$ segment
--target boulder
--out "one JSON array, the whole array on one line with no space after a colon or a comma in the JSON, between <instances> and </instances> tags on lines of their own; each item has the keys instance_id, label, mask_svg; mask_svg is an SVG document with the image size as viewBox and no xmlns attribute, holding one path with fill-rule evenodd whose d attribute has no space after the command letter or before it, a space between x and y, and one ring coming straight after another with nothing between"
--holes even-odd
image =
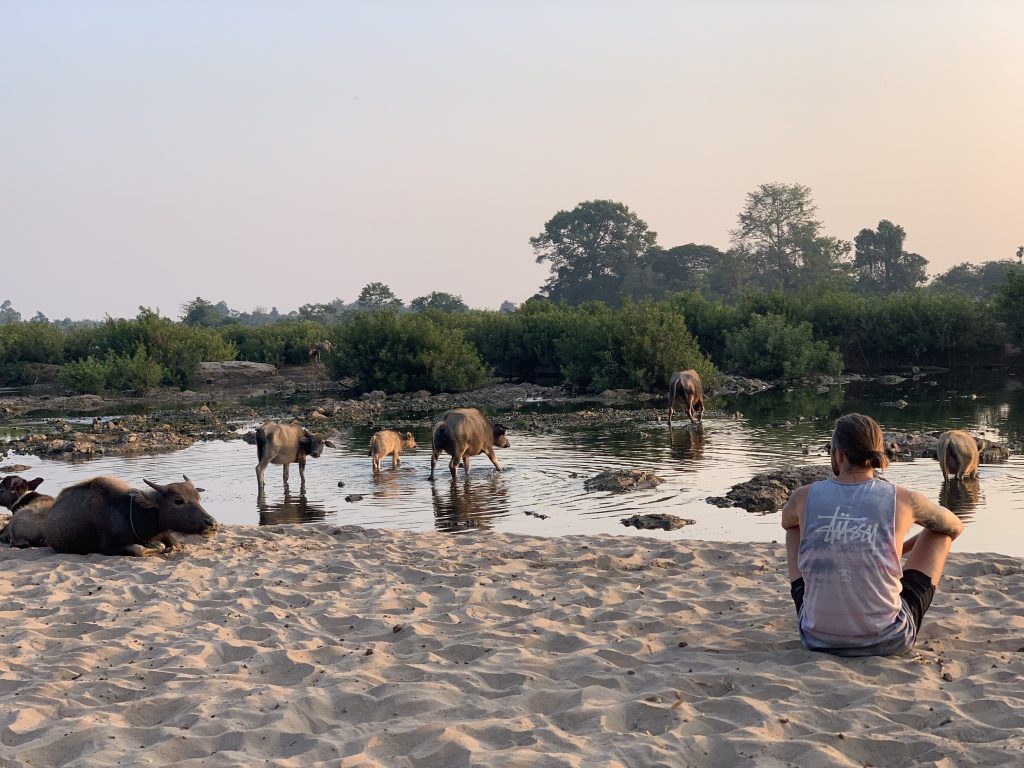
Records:
<instances>
[{"instance_id":1,"label":"boulder","mask_svg":"<svg viewBox=\"0 0 1024 768\"><path fill-rule=\"evenodd\" d=\"M774 512L781 508L795 489L803 485L832 476L831 466L803 466L802 467L783 469L757 475L750 480L733 486L724 497L707 497L707 503L722 507L740 507L751 512Z\"/></svg>"},{"instance_id":2,"label":"boulder","mask_svg":"<svg viewBox=\"0 0 1024 768\"><path fill-rule=\"evenodd\" d=\"M667 513L650 513L648 514L635 514L628 518L621 519L621 524L641 529L648 529L675 530L690 525L695 524L695 520L681 518Z\"/></svg>"},{"instance_id":3,"label":"boulder","mask_svg":"<svg viewBox=\"0 0 1024 768\"><path fill-rule=\"evenodd\" d=\"M598 491L621 492L654 488L665 481L652 472L644 470L611 470L602 472L595 476L584 481L584 488L588 491Z\"/></svg>"},{"instance_id":4,"label":"boulder","mask_svg":"<svg viewBox=\"0 0 1024 768\"><path fill-rule=\"evenodd\" d=\"M218 362L203 362L198 365L198 378L206 383L213 384L224 382L234 382L240 380L261 380L278 376L278 370L274 365L270 364L246 361L222 361Z\"/></svg>"}]
</instances>

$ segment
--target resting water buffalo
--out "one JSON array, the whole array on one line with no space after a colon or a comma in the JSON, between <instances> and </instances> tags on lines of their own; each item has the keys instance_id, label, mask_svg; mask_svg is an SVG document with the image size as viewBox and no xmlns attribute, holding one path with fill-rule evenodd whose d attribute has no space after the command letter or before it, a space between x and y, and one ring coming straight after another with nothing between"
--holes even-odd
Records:
<instances>
[{"instance_id":1,"label":"resting water buffalo","mask_svg":"<svg viewBox=\"0 0 1024 768\"><path fill-rule=\"evenodd\" d=\"M937 443L937 457L940 463L944 479L948 481L951 474L958 480L962 481L965 477L976 478L978 473L979 457L979 451L975 439L968 432L961 430L951 430L941 434Z\"/></svg>"},{"instance_id":2,"label":"resting water buffalo","mask_svg":"<svg viewBox=\"0 0 1024 768\"><path fill-rule=\"evenodd\" d=\"M37 493L35 489L43 482L42 477L29 481L16 475L5 477L0 483L0 505L8 508L12 513L12 518L0 532L0 544L16 547L26 547L45 546L41 528L43 518L54 502L53 496Z\"/></svg>"},{"instance_id":3,"label":"resting water buffalo","mask_svg":"<svg viewBox=\"0 0 1024 768\"><path fill-rule=\"evenodd\" d=\"M180 548L180 543L171 533L204 534L216 531L217 523L200 505L200 492L186 476L184 482L162 485L143 480L152 490L134 489L116 477L100 476L68 487L61 491L43 521L43 536L47 544L58 552L80 554L98 553L108 555L125 555L140 556L147 553Z\"/></svg>"},{"instance_id":4,"label":"resting water buffalo","mask_svg":"<svg viewBox=\"0 0 1024 768\"><path fill-rule=\"evenodd\" d=\"M400 454L403 449L412 449L417 447L415 439L411 432L400 433L393 430L380 430L372 436L368 455L372 458L373 471L378 472L383 458L390 455L392 459L392 468L400 466Z\"/></svg>"},{"instance_id":5,"label":"resting water buffalo","mask_svg":"<svg viewBox=\"0 0 1024 768\"><path fill-rule=\"evenodd\" d=\"M456 476L459 462L463 463L464 471L468 476L470 469L470 457L485 453L497 470L502 470L494 452L494 447L509 448L509 442L505 436L506 428L499 424L492 425L488 418L475 408L461 408L449 411L442 415L433 427L432 438L432 453L430 479L434 479L435 466L441 453L446 452L452 456L449 466L453 480Z\"/></svg>"},{"instance_id":6,"label":"resting water buffalo","mask_svg":"<svg viewBox=\"0 0 1024 768\"><path fill-rule=\"evenodd\" d=\"M313 434L297 424L283 425L268 421L255 430L258 459L256 471L259 489L264 489L264 470L270 463L283 465L283 481L287 486L289 474L289 465L294 462L298 462L301 485L305 485L304 470L307 457L319 458L324 447L336 447L333 443L322 436Z\"/></svg>"},{"instance_id":7,"label":"resting water buffalo","mask_svg":"<svg viewBox=\"0 0 1024 768\"><path fill-rule=\"evenodd\" d=\"M673 373L670 379L668 397L668 423L671 428L673 412L673 407L677 398L682 399L691 423L702 423L704 408L704 395L702 383L698 373L694 369Z\"/></svg>"}]
</instances>

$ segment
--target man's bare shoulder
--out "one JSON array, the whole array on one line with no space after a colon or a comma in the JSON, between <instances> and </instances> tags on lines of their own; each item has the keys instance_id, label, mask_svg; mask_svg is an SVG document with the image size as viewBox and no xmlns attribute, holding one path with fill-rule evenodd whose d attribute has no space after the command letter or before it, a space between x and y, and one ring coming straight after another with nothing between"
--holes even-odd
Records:
<instances>
[{"instance_id":1,"label":"man's bare shoulder","mask_svg":"<svg viewBox=\"0 0 1024 768\"><path fill-rule=\"evenodd\" d=\"M811 485L804 485L793 491L787 500L782 510L782 526L787 529L800 526L806 504L808 493Z\"/></svg>"}]
</instances>

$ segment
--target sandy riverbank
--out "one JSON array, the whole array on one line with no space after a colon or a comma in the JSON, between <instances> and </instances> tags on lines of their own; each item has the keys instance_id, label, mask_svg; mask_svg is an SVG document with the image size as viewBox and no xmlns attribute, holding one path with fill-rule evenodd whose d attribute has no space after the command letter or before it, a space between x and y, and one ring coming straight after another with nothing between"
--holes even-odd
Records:
<instances>
[{"instance_id":1,"label":"sandy riverbank","mask_svg":"<svg viewBox=\"0 0 1024 768\"><path fill-rule=\"evenodd\" d=\"M899 658L846 660L808 653L798 644L779 545L672 542L610 537L546 539L500 534L453 536L330 526L228 527L211 540L192 539L183 554L143 559L58 556L47 549L0 551L0 764L6 766L109 765L320 765L409 767L526 766L1015 766L1024 763L1024 560L996 555L954 555L916 650Z\"/></svg>"}]
</instances>

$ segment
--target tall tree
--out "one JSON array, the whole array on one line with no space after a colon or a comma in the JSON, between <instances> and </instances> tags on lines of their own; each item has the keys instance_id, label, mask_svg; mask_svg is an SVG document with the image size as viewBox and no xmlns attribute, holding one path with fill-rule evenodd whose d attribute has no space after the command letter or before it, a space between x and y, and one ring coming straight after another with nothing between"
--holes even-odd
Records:
<instances>
[{"instance_id":1,"label":"tall tree","mask_svg":"<svg viewBox=\"0 0 1024 768\"><path fill-rule=\"evenodd\" d=\"M624 204L609 200L593 200L580 203L571 211L560 211L546 223L542 232L530 239L538 263L550 262L552 273L542 289L542 294L555 301L563 299L573 304L588 300L618 301L622 293L624 277L642 267L642 256L656 243L656 233Z\"/></svg>"},{"instance_id":2,"label":"tall tree","mask_svg":"<svg viewBox=\"0 0 1024 768\"><path fill-rule=\"evenodd\" d=\"M978 264L963 262L936 276L929 284L928 289L939 292L959 292L980 300L987 300L993 298L999 289L1006 281L1008 272L1021 274L1024 269L1020 263L1012 258Z\"/></svg>"},{"instance_id":3,"label":"tall tree","mask_svg":"<svg viewBox=\"0 0 1024 768\"><path fill-rule=\"evenodd\" d=\"M927 259L917 254L906 252L903 247L906 234L902 227L887 220L881 220L876 230L864 229L856 236L854 265L857 275L858 286L867 291L887 294L916 287L926 280Z\"/></svg>"},{"instance_id":4,"label":"tall tree","mask_svg":"<svg viewBox=\"0 0 1024 768\"><path fill-rule=\"evenodd\" d=\"M705 294L709 286L709 277L712 271L720 266L726 255L713 246L690 243L668 249L654 248L646 254L646 260L654 274L661 292L696 291Z\"/></svg>"},{"instance_id":5,"label":"tall tree","mask_svg":"<svg viewBox=\"0 0 1024 768\"><path fill-rule=\"evenodd\" d=\"M372 282L363 288L356 302L359 307L365 310L391 309L396 310L403 306L403 302L397 298L388 286L380 282Z\"/></svg>"},{"instance_id":6,"label":"tall tree","mask_svg":"<svg viewBox=\"0 0 1024 768\"><path fill-rule=\"evenodd\" d=\"M3 302L0 306L0 324L13 323L21 322L21 314L13 308L12 302L8 299Z\"/></svg>"},{"instance_id":7,"label":"tall tree","mask_svg":"<svg viewBox=\"0 0 1024 768\"><path fill-rule=\"evenodd\" d=\"M410 303L410 309L417 312L421 312L431 309L447 312L468 312L468 307L460 296L444 292L439 292L435 291L428 295L415 298Z\"/></svg>"},{"instance_id":8,"label":"tall tree","mask_svg":"<svg viewBox=\"0 0 1024 768\"><path fill-rule=\"evenodd\" d=\"M835 248L824 248L818 243L821 224L815 217L817 209L809 187L799 184L764 183L746 196L746 203L738 218L739 227L731 233L736 246L750 254L757 269L760 286L766 289L784 291L796 287L801 281L799 273L810 261L820 270L823 265L814 261L815 256L827 255L830 264L839 254Z\"/></svg>"}]
</instances>

